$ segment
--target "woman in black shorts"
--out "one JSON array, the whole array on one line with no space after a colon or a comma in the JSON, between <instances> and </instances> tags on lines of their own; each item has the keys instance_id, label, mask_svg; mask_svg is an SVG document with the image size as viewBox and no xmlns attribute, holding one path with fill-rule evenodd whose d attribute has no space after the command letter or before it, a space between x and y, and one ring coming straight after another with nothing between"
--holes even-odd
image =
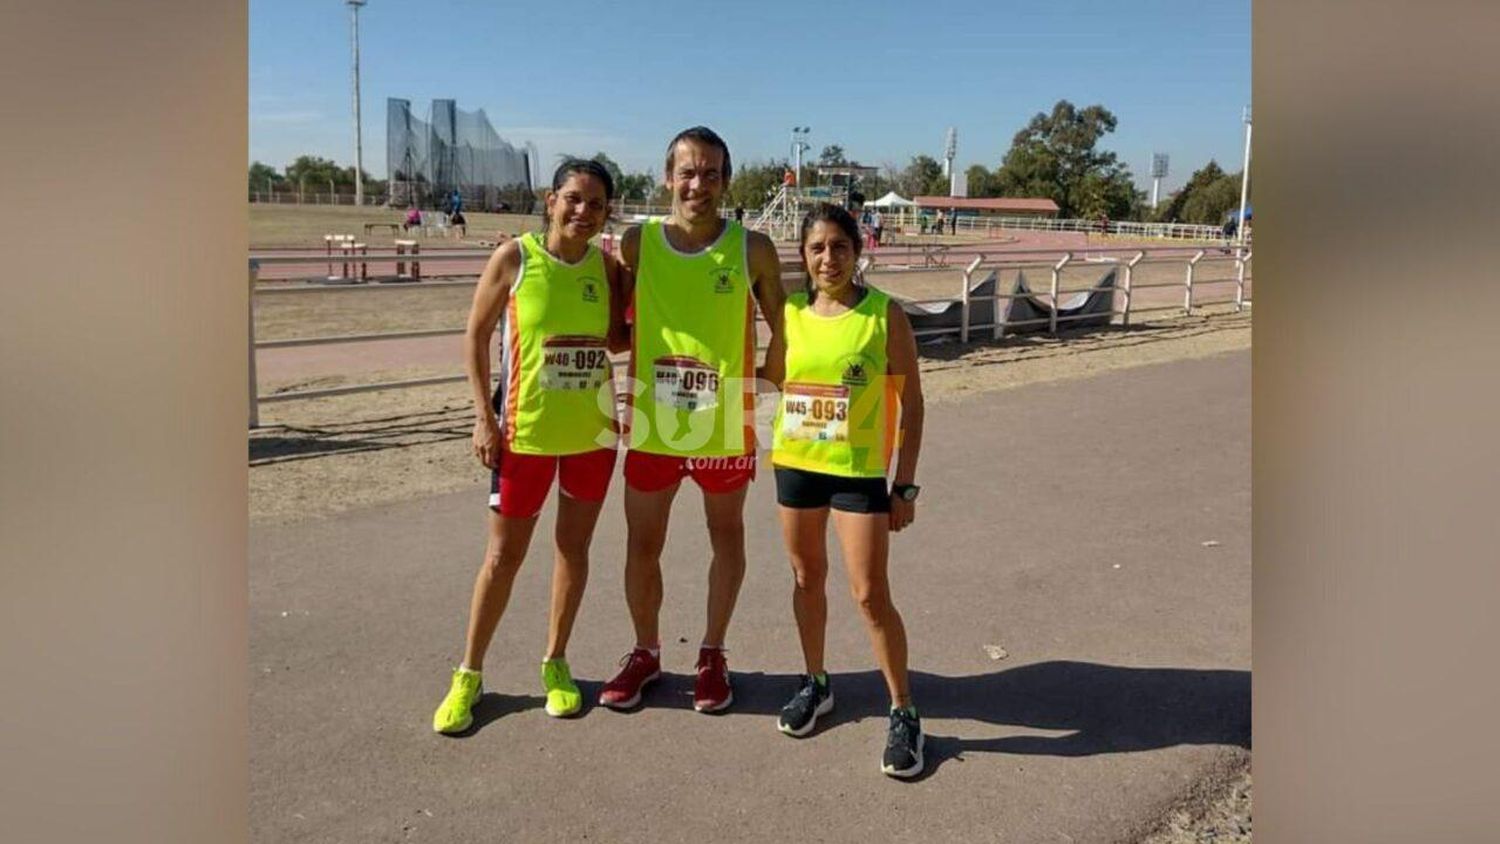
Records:
<instances>
[{"instance_id":1,"label":"woman in black shorts","mask_svg":"<svg viewBox=\"0 0 1500 844\"><path fill-rule=\"evenodd\" d=\"M863 614L892 702L882 771L896 777L914 777L923 769L923 737L907 679L907 647L903 622L892 601L887 573L889 534L912 523L918 489L914 483L923 425L923 408L914 334L900 305L855 276L862 245L857 221L843 208L821 203L804 217L799 236L807 289L789 296L785 306L785 376L773 434L773 455L782 526L795 576L793 604L806 666L797 692L781 712L778 728L798 738L813 731L817 717L833 709L832 689L823 665L827 609L825 586L827 570L826 535L830 515L841 546L853 596ZM895 444L901 444L891 487L886 483Z\"/></svg>"}]
</instances>

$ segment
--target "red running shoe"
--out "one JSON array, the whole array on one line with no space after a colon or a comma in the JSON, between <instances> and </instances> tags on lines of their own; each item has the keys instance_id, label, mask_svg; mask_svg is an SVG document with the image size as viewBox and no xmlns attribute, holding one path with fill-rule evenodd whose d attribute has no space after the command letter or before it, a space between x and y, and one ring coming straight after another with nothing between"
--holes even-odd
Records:
<instances>
[{"instance_id":1,"label":"red running shoe","mask_svg":"<svg viewBox=\"0 0 1500 844\"><path fill-rule=\"evenodd\" d=\"M723 648L701 648L696 666L697 673L694 692L694 709L699 712L717 712L725 709L734 701Z\"/></svg>"},{"instance_id":2,"label":"red running shoe","mask_svg":"<svg viewBox=\"0 0 1500 844\"><path fill-rule=\"evenodd\" d=\"M646 649L636 648L620 660L621 670L604 685L599 697L599 704L613 709L624 710L632 708L640 703L645 685L660 678L660 660Z\"/></svg>"}]
</instances>

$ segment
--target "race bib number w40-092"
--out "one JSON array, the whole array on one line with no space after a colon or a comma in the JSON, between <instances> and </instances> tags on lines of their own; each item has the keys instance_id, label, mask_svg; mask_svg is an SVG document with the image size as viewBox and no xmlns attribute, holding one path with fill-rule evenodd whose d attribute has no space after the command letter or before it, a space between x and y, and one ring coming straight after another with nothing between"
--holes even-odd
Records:
<instances>
[{"instance_id":1,"label":"race bib number w40-092","mask_svg":"<svg viewBox=\"0 0 1500 844\"><path fill-rule=\"evenodd\" d=\"M696 411L717 407L720 377L717 369L692 357L678 356L657 358L653 363L654 397L656 403L685 411Z\"/></svg>"},{"instance_id":2,"label":"race bib number w40-092","mask_svg":"<svg viewBox=\"0 0 1500 844\"><path fill-rule=\"evenodd\" d=\"M545 390L597 390L606 380L610 371L610 365L605 341L600 338L585 336L554 336L543 341L543 358L540 376L541 387Z\"/></svg>"},{"instance_id":3,"label":"race bib number w40-092","mask_svg":"<svg viewBox=\"0 0 1500 844\"><path fill-rule=\"evenodd\" d=\"M787 383L782 400L782 434L786 439L813 441L843 442L848 440L848 419L850 400L850 389L844 386L797 383Z\"/></svg>"}]
</instances>

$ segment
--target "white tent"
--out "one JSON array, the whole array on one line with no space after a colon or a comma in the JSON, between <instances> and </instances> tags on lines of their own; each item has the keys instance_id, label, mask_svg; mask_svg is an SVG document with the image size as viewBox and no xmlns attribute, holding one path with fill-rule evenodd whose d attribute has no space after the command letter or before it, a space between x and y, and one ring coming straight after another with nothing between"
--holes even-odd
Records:
<instances>
[{"instance_id":1,"label":"white tent","mask_svg":"<svg viewBox=\"0 0 1500 844\"><path fill-rule=\"evenodd\" d=\"M892 191L878 199L871 202L865 204L881 208L895 208L916 207L916 203L903 197Z\"/></svg>"}]
</instances>

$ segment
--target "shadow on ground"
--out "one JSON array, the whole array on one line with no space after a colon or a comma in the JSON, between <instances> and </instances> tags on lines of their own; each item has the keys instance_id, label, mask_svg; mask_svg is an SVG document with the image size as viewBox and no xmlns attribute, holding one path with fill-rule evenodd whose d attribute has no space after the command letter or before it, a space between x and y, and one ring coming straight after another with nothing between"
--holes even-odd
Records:
<instances>
[{"instance_id":1,"label":"shadow on ground","mask_svg":"<svg viewBox=\"0 0 1500 844\"><path fill-rule=\"evenodd\" d=\"M285 425L269 426L253 431L249 440L249 465L254 466L343 454L385 450L445 441L467 439L472 435L472 416L466 408L445 408L437 411L411 413L398 416L308 427Z\"/></svg>"},{"instance_id":2,"label":"shadow on ground","mask_svg":"<svg viewBox=\"0 0 1500 844\"><path fill-rule=\"evenodd\" d=\"M944 719L1035 729L1063 735L1008 735L991 738L960 738L929 733L927 746L929 771L946 759L961 759L965 753L997 753L1075 757L1151 750L1181 745L1216 745L1251 748L1251 674L1247 671L1123 667L1071 661L1050 661L982 675L951 677L913 670L910 676L913 696L925 721ZM878 671L831 675L837 703L834 712L819 721L818 734L869 718L885 719L889 710L885 683ZM797 675L732 671L736 701L725 715L775 716L797 687ZM691 709L693 678L689 675L663 673L662 678L645 692L643 706ZM591 701L598 684L580 682Z\"/></svg>"}]
</instances>

